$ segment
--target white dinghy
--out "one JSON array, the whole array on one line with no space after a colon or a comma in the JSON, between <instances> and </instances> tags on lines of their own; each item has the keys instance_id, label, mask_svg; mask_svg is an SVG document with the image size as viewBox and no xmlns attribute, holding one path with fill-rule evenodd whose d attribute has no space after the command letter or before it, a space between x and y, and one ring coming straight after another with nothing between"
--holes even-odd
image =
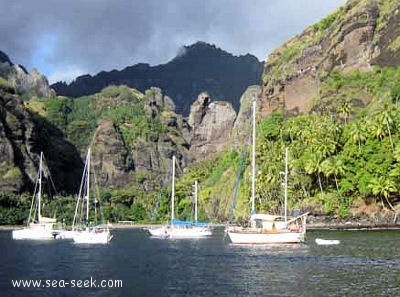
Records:
<instances>
[{"instance_id":1,"label":"white dinghy","mask_svg":"<svg viewBox=\"0 0 400 297\"><path fill-rule=\"evenodd\" d=\"M340 244L340 240L332 239L328 239L316 238L315 241L318 245L336 245Z\"/></svg>"}]
</instances>

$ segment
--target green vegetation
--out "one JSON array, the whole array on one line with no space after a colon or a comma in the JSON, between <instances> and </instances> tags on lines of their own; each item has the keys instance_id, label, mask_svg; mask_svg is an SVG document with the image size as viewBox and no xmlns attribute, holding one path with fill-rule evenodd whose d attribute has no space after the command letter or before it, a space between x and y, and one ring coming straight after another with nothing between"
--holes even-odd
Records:
<instances>
[{"instance_id":1,"label":"green vegetation","mask_svg":"<svg viewBox=\"0 0 400 297\"><path fill-rule=\"evenodd\" d=\"M259 132L264 140L258 143L259 176L257 185L258 199L263 202L260 208L278 210L282 202L282 190L280 186L279 173L283 168L283 153L285 145L289 147L290 157L289 195L292 206L307 208L311 204L315 212L319 208L321 213L338 215L344 217L349 216L354 200L361 198L366 204L380 202L385 209L395 210L394 205L399 202L400 163L397 155L400 147L400 110L398 105L400 68L381 68L377 67L371 72L353 71L347 74L336 71L332 72L321 85L320 98L315 99L311 114L299 116L283 120L277 113L265 119L259 124Z\"/></svg>"},{"instance_id":2,"label":"green vegetation","mask_svg":"<svg viewBox=\"0 0 400 297\"><path fill-rule=\"evenodd\" d=\"M384 208L394 211L399 202L400 166L400 109L399 105L400 91L400 68L376 68L369 72L353 71L345 74L336 70L326 77L320 85L320 97L314 100L311 113L288 118L278 112L258 121L256 154L257 166L256 200L258 211L281 212L283 200L283 191L281 173L284 168L284 148L289 147L289 200L291 209L310 210L314 213L337 215L343 217L350 216L354 208L361 201L365 204L379 204ZM207 160L191 165L177 178L175 187L176 217L180 219L193 219L193 184L196 179L199 183L199 220L227 221L233 198L239 163L244 160L244 171L241 176L234 214L236 220L246 219L250 210L249 200L251 175L249 146L242 145L236 149L229 149L218 158ZM120 95L114 87L105 91L107 97L97 95L75 99L63 98L53 98L47 102L43 99L37 100L45 107L35 104L38 109L46 112L46 116L64 130L68 137L83 148L88 141L86 135L93 132L100 117L107 117L117 126L126 143L134 148L146 139L156 137L167 129L159 118L148 120L140 102L144 99L125 95L126 105L106 103L107 98ZM167 179L151 192L146 192L142 186L149 177L143 172L136 172L135 177L136 184L126 189L100 189L102 212L105 221L131 220L137 222L165 222L169 220L171 187ZM7 198L3 195L0 199L3 224L22 223L27 217L30 197L19 198L11 195ZM49 215L56 213L58 218L68 223L72 218L75 201L73 197L59 197L46 203ZM8 164L3 164L2 175L7 177L20 175L20 171ZM167 117L167 112L161 112L160 117Z\"/></svg>"},{"instance_id":3,"label":"green vegetation","mask_svg":"<svg viewBox=\"0 0 400 297\"><path fill-rule=\"evenodd\" d=\"M152 98L158 95L155 90L150 91L144 95L136 90L123 86L111 86L106 88L100 93L75 99L65 97L45 98L34 98L24 103L27 108L45 118L60 129L68 140L72 142L81 152L85 152L90 143L99 124L102 119L107 119L111 121L120 135L124 143L132 152L138 148L149 146L151 142L156 142L161 134L167 133L169 129L164 123L166 117L172 116L172 112L163 112L152 116L148 115L149 111L145 110L146 98ZM103 218L106 221L132 220L138 222L151 220L154 207L155 193L143 191L143 183L152 178L152 172L138 171L132 177L133 183L119 189L99 189ZM4 194L4 203L0 205L0 209L5 209L3 215L3 224L22 224L27 218L29 211L30 201L25 205L11 203L16 200L13 194ZM69 224L72 220L76 200L70 196L64 197L59 196L48 201L43 209L49 211L45 215L51 216L55 214L59 220ZM20 169L3 162L0 172L1 176L4 181L17 178L22 178ZM169 216L169 196L170 190L162 189L164 194L160 208L159 214L152 219L157 221L164 220ZM8 121L15 120L9 117ZM155 192L161 190L156 188Z\"/></svg>"},{"instance_id":4,"label":"green vegetation","mask_svg":"<svg viewBox=\"0 0 400 297\"><path fill-rule=\"evenodd\" d=\"M327 29L338 19L342 16L344 10L343 5L336 10L335 11L324 18L317 23L312 26L312 28L316 31L323 31Z\"/></svg>"},{"instance_id":5,"label":"green vegetation","mask_svg":"<svg viewBox=\"0 0 400 297\"><path fill-rule=\"evenodd\" d=\"M6 91L13 91L14 89L12 85L5 79L2 77L0 77L0 88L5 90Z\"/></svg>"},{"instance_id":6,"label":"green vegetation","mask_svg":"<svg viewBox=\"0 0 400 297\"><path fill-rule=\"evenodd\" d=\"M163 125L159 118L152 119L147 116L142 102L144 95L136 90L123 86L111 86L104 89L100 93L90 96L86 96L75 99L64 97L31 99L27 105L27 107L45 117L62 131L68 140L72 142L80 151L84 152L88 146L101 119L106 118L110 119L116 126L122 137L124 142L130 147L134 147L138 138L143 139L157 139L159 135L167 131L166 127Z\"/></svg>"}]
</instances>

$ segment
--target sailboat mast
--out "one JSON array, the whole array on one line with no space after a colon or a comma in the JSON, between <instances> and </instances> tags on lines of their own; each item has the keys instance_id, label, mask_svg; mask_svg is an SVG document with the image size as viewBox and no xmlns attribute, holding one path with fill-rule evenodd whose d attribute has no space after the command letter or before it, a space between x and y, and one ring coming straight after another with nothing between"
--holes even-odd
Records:
<instances>
[{"instance_id":1,"label":"sailboat mast","mask_svg":"<svg viewBox=\"0 0 400 297\"><path fill-rule=\"evenodd\" d=\"M288 149L286 146L285 153L285 167L284 184L284 215L285 223L287 220L287 209L288 191L288 154Z\"/></svg>"},{"instance_id":2,"label":"sailboat mast","mask_svg":"<svg viewBox=\"0 0 400 297\"><path fill-rule=\"evenodd\" d=\"M175 180L174 182L175 176L175 156L173 156L172 161L172 184L171 201L171 223L174 219L174 186Z\"/></svg>"},{"instance_id":3,"label":"sailboat mast","mask_svg":"<svg viewBox=\"0 0 400 297\"><path fill-rule=\"evenodd\" d=\"M90 182L90 156L91 152L90 151L90 147L88 150L87 162L88 164L86 170L87 170L87 174L86 195L87 202L86 207L86 219L87 225L89 222L89 201L90 201L89 197L90 189L89 190Z\"/></svg>"},{"instance_id":4,"label":"sailboat mast","mask_svg":"<svg viewBox=\"0 0 400 297\"><path fill-rule=\"evenodd\" d=\"M256 131L256 102L254 99L253 103L253 107L252 126L252 175L251 194L251 213L255 213L255 155Z\"/></svg>"},{"instance_id":5,"label":"sailboat mast","mask_svg":"<svg viewBox=\"0 0 400 297\"><path fill-rule=\"evenodd\" d=\"M41 201L42 183L42 166L43 152L41 152L40 155L39 167L38 178L38 191L37 195L38 211L38 221L40 224L41 218Z\"/></svg>"},{"instance_id":6,"label":"sailboat mast","mask_svg":"<svg viewBox=\"0 0 400 297\"><path fill-rule=\"evenodd\" d=\"M82 207L83 209L84 203L84 199L83 195L86 195L86 193L83 193L85 188L85 179L86 181L85 175L86 177L87 163L88 161L87 156L85 162L84 166L83 173L80 186L77 200L75 209L73 221L72 225L72 229L74 229L75 224L77 221L78 210L80 206L80 201L82 198L83 197Z\"/></svg>"},{"instance_id":7,"label":"sailboat mast","mask_svg":"<svg viewBox=\"0 0 400 297\"><path fill-rule=\"evenodd\" d=\"M196 179L194 186L194 190L195 190L194 194L195 206L195 222L197 222L197 191L198 183Z\"/></svg>"}]
</instances>

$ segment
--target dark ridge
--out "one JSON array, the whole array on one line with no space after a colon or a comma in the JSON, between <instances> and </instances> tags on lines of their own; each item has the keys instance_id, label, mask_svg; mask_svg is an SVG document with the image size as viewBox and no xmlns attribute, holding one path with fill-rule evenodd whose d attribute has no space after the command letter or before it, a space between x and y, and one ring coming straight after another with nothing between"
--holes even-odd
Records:
<instances>
[{"instance_id":1,"label":"dark ridge","mask_svg":"<svg viewBox=\"0 0 400 297\"><path fill-rule=\"evenodd\" d=\"M143 92L151 87L159 87L175 101L177 113L188 115L192 103L202 91L207 91L213 100L222 100L231 102L237 112L240 104L240 97L249 85L260 84L263 65L256 57L249 54L242 56L235 56L212 45L202 42L197 43L181 48L177 56L168 63L155 66L151 66L145 63L141 63L127 67L122 70L103 71L93 76L87 74L77 77L72 83L58 82L51 86L57 94L72 97L79 97L96 93L110 85L126 85Z\"/></svg>"}]
</instances>

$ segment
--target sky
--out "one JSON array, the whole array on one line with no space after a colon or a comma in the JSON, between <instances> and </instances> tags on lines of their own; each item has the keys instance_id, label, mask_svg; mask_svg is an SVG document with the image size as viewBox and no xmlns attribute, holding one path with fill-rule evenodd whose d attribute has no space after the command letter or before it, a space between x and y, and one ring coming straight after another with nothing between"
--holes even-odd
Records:
<instances>
[{"instance_id":1,"label":"sky","mask_svg":"<svg viewBox=\"0 0 400 297\"><path fill-rule=\"evenodd\" d=\"M175 57L183 46L202 41L212 44L236 56L248 54L254 55L261 61L265 61L269 53L281 45L289 38L301 33L307 27L315 23L346 2L345 0L0 0L0 50L6 53L13 63L21 64L29 71L35 68L47 77L50 82L63 81L69 82L78 76L84 74L94 75L101 71L119 70L138 63L147 63L157 65L166 63Z\"/></svg>"}]
</instances>

